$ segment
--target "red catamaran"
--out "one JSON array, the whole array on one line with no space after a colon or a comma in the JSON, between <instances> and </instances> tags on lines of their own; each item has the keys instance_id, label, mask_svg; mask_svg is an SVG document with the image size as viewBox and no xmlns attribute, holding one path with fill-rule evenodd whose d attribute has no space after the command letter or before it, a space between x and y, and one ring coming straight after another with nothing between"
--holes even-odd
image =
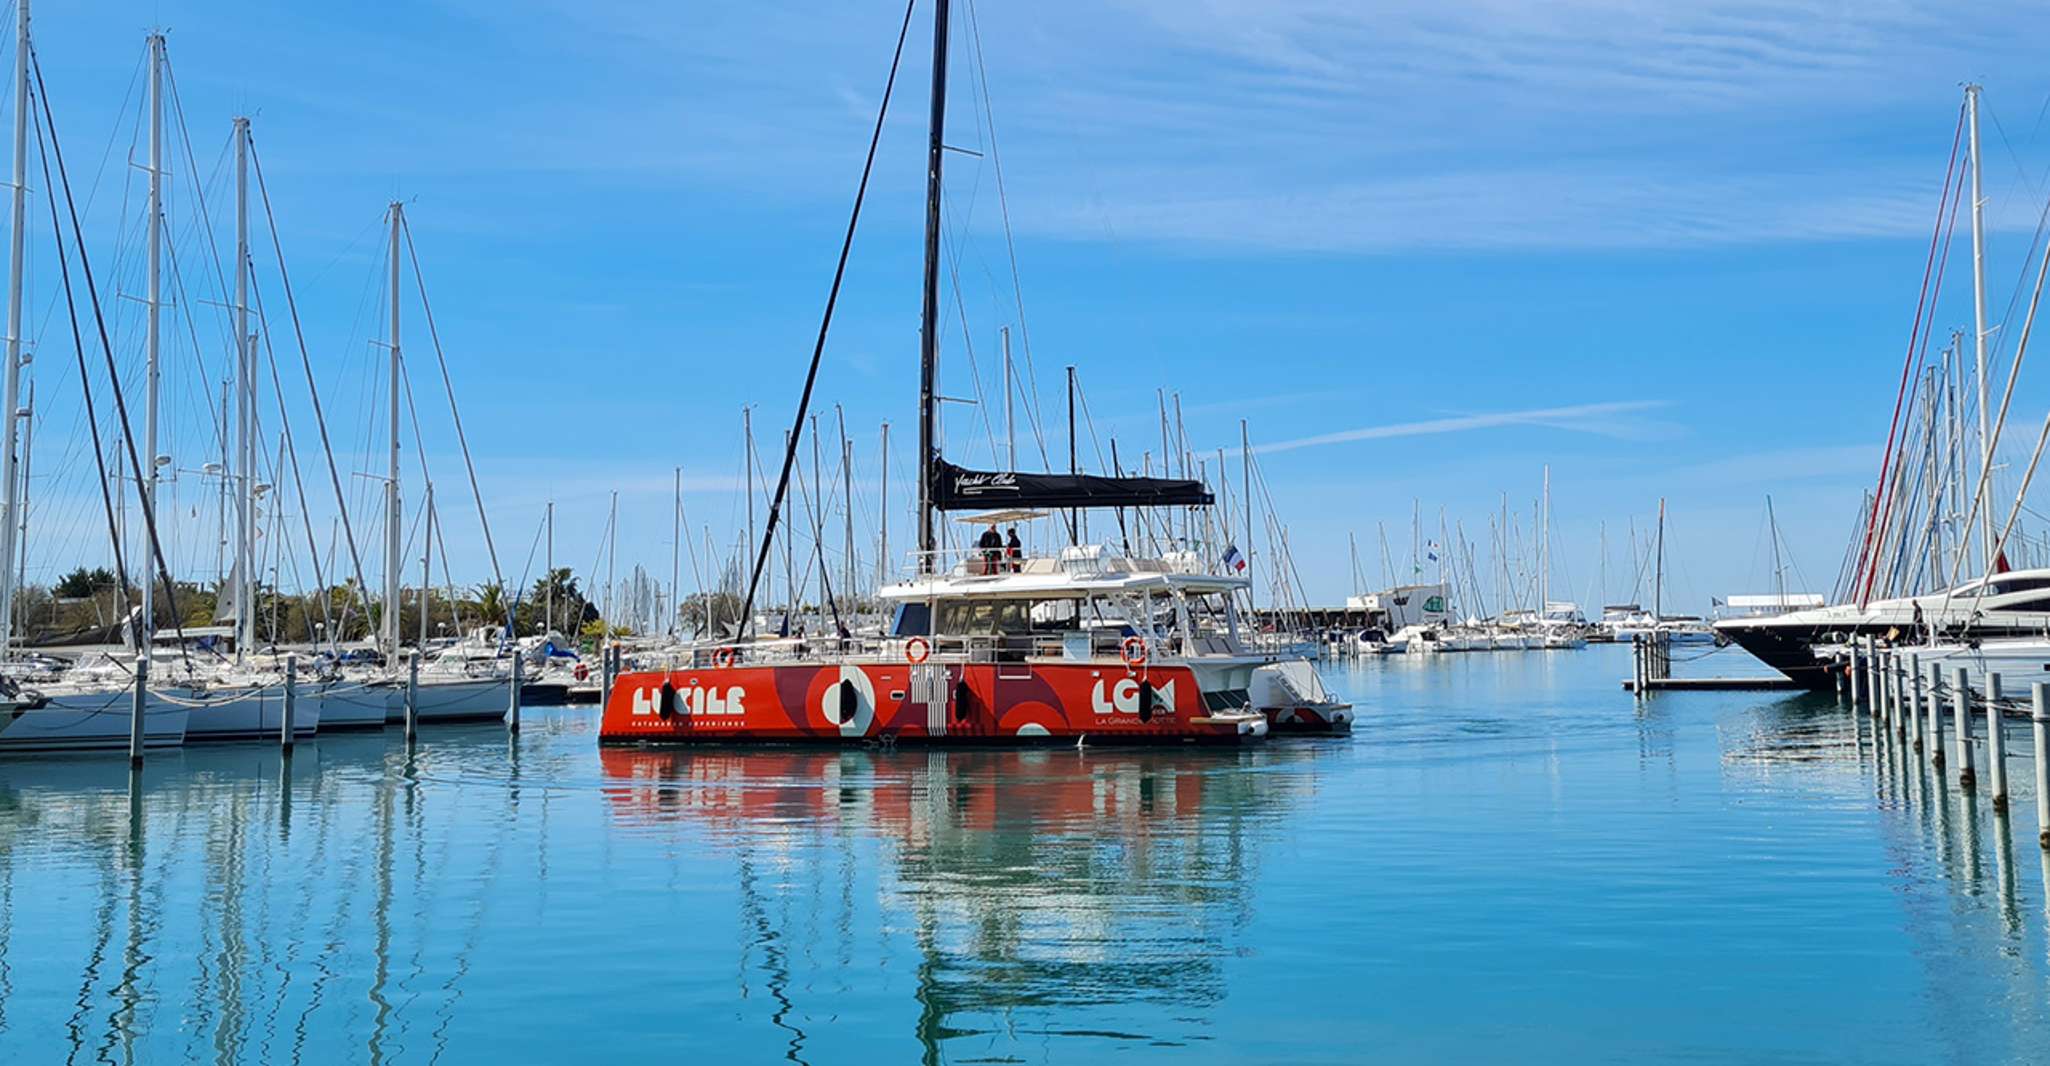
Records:
<instances>
[{"instance_id":1,"label":"red catamaran","mask_svg":"<svg viewBox=\"0 0 2050 1066\"><path fill-rule=\"evenodd\" d=\"M878 593L895 611L884 635L698 647L618 676L606 698L600 736L605 743L860 743L880 740L939 744L1108 743L1236 743L1266 736L1270 721L1249 695L1256 672L1282 670L1295 679L1304 666L1248 649L1234 595L1250 586L1247 578L1204 573L1191 553L1149 559L1104 546L1072 543L1050 555L1026 558L975 548L949 555L936 544L936 520L940 512L1003 509L1028 519L1057 509L1209 507L1212 494L1197 480L966 470L942 460L936 448L940 204L947 52L947 0L936 0L922 307L918 573ZM1351 723L1348 706L1292 683L1260 687L1290 691L1288 706L1273 708L1278 723L1343 732ZM834 301L830 297L752 577L759 579L786 493ZM742 623L752 622L755 585L752 578Z\"/></svg>"}]
</instances>

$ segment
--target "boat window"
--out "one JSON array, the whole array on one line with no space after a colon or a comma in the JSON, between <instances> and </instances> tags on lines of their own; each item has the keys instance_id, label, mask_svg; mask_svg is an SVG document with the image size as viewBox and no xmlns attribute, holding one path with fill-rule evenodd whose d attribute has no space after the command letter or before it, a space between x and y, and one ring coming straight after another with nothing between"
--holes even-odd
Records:
<instances>
[{"instance_id":1,"label":"boat window","mask_svg":"<svg viewBox=\"0 0 2050 1066\"><path fill-rule=\"evenodd\" d=\"M1995 596L2045 589L2050 589L2050 577L2023 577L2019 578L1996 578L1990 584L1988 595Z\"/></svg>"},{"instance_id":2,"label":"boat window","mask_svg":"<svg viewBox=\"0 0 2050 1066\"><path fill-rule=\"evenodd\" d=\"M2039 595L2012 602L2004 603L1990 609L2002 611L2025 612L2050 612L2050 595Z\"/></svg>"},{"instance_id":3,"label":"boat window","mask_svg":"<svg viewBox=\"0 0 2050 1066\"><path fill-rule=\"evenodd\" d=\"M890 633L896 637L925 636L932 633L929 604L921 603L907 603L897 605Z\"/></svg>"},{"instance_id":4,"label":"boat window","mask_svg":"<svg viewBox=\"0 0 2050 1066\"><path fill-rule=\"evenodd\" d=\"M997 629L998 604L993 601L966 601L962 602L944 602L940 604L936 621L936 631L946 635L978 635L994 633Z\"/></svg>"},{"instance_id":5,"label":"boat window","mask_svg":"<svg viewBox=\"0 0 2050 1066\"><path fill-rule=\"evenodd\" d=\"M1078 601L1071 599L1038 600L1031 603L1029 612L1032 630L1044 632L1056 632L1075 628L1079 614Z\"/></svg>"}]
</instances>

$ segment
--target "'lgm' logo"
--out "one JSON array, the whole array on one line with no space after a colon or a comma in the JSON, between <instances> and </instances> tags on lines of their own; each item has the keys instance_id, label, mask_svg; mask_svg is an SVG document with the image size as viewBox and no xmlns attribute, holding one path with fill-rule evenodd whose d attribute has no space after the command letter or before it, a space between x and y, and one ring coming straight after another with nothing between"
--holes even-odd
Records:
<instances>
[{"instance_id":1,"label":"'lgm' logo","mask_svg":"<svg viewBox=\"0 0 2050 1066\"><path fill-rule=\"evenodd\" d=\"M744 715L744 688L737 686L728 687L722 695L717 689L694 686L677 688L676 692L677 710L686 714L725 715ZM659 714L660 706L659 688L637 687L633 693L632 714L638 716Z\"/></svg>"},{"instance_id":2,"label":"'lgm' logo","mask_svg":"<svg viewBox=\"0 0 2050 1066\"><path fill-rule=\"evenodd\" d=\"M1107 700L1104 680L1096 681L1092 691L1092 706L1097 715L1106 715L1114 713L1137 714L1139 710L1138 692L1140 682L1131 678L1123 678L1113 683ZM1174 714L1176 709L1174 680L1155 689L1156 696L1154 708L1157 714Z\"/></svg>"}]
</instances>

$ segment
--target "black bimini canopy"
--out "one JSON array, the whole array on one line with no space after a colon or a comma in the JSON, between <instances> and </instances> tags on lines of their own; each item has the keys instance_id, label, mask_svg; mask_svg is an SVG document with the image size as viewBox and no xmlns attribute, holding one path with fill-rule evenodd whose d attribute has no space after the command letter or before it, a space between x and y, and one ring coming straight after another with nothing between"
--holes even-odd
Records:
<instances>
[{"instance_id":1,"label":"black bimini canopy","mask_svg":"<svg viewBox=\"0 0 2050 1066\"><path fill-rule=\"evenodd\" d=\"M931 468L930 500L934 508L945 511L1004 508L1103 508L1213 505L1214 499L1199 480L985 471L970 470L936 459Z\"/></svg>"}]
</instances>

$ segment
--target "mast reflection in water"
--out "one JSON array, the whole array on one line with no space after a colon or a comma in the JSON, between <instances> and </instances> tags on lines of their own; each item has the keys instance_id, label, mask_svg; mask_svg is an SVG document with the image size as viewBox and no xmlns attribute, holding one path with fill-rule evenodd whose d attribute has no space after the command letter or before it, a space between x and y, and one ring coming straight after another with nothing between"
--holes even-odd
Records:
<instances>
[{"instance_id":1,"label":"mast reflection in water","mask_svg":"<svg viewBox=\"0 0 2050 1066\"><path fill-rule=\"evenodd\" d=\"M414 1062L618 1053L681 1040L725 1060L843 1061L851 1056L956 1060L1051 1042L1173 1045L1206 1038L1205 1014L1229 998L1224 966L1240 950L1260 841L1314 785L1313 769L1318 749L1210 752L654 752L595 748L588 720L569 714L534 720L517 742L490 727L434 732L411 754L397 737L322 737L286 761L267 746L195 747L151 761L134 790L117 759L0 763L0 1043L10 1061Z\"/></svg>"},{"instance_id":2,"label":"mast reflection in water","mask_svg":"<svg viewBox=\"0 0 2050 1066\"><path fill-rule=\"evenodd\" d=\"M883 857L876 901L886 930L908 934L915 946L915 1033L928 1061L939 1061L944 1041L1006 1043L1063 1036L1169 1043L1204 1038L1203 1014L1227 997L1223 969L1251 906L1251 867L1261 825L1286 814L1291 794L1308 791L1305 777L1249 772L1259 764L1300 762L1313 752L979 751L894 753L640 751L612 748L600 753L607 774L623 783L607 791L620 822L645 829L702 830L731 843L739 860L743 906L773 997L784 1003L788 979L779 962L790 934L770 913L795 880L802 896L827 899L839 961L860 966L858 885L863 853ZM1130 1031L1139 1005L1157 1007L1158 1031ZM785 1013L792 1057L802 1058L808 1034Z\"/></svg>"},{"instance_id":3,"label":"mast reflection in water","mask_svg":"<svg viewBox=\"0 0 2050 1066\"><path fill-rule=\"evenodd\" d=\"M169 1063L774 1062L1246 1062L2041 1061L2050 1027L2050 858L2038 847L2028 758L2011 762L2015 804L2004 814L1868 715L1848 713L1826 694L1672 693L1639 701L1619 692L1627 647L1558 654L1390 657L1332 668L1326 678L1365 712L1353 738L1202 751L600 750L588 711L535 710L516 739L494 725L429 730L411 755L398 735L317 737L285 764L273 746L197 747L152 757L136 790L119 759L0 760L0 1063ZM2022 722L2007 750L2028 751Z\"/></svg>"}]
</instances>

